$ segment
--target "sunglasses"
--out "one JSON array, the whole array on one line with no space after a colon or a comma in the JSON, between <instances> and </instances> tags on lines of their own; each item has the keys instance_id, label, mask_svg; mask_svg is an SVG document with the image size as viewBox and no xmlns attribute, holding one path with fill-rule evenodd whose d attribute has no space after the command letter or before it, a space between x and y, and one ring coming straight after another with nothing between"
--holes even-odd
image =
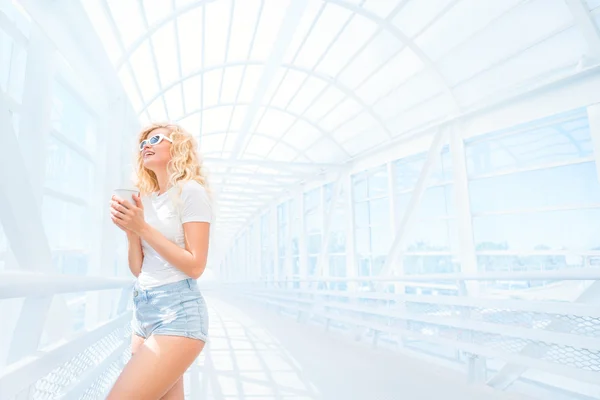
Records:
<instances>
[{"instance_id":1,"label":"sunglasses","mask_svg":"<svg viewBox=\"0 0 600 400\"><path fill-rule=\"evenodd\" d=\"M141 153L143 150L146 145L147 144L151 144L149 145L154 146L158 144L164 139L172 143L172 140L166 136L162 134L158 134L144 140L140 143L139 149Z\"/></svg>"}]
</instances>

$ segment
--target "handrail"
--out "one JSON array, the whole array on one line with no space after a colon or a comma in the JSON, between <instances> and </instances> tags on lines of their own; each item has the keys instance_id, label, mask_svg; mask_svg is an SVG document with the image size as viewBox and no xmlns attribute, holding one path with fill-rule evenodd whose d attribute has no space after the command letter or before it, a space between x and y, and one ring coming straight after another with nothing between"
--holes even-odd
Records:
<instances>
[{"instance_id":1,"label":"handrail","mask_svg":"<svg viewBox=\"0 0 600 400\"><path fill-rule=\"evenodd\" d=\"M572 315L584 317L600 318L600 308L593 305L561 301L552 301L505 299L458 296L424 295L404 294L400 293L354 292L322 290L282 289L266 289L267 292L283 294L300 294L353 299L378 300L452 306L507 309L514 311L549 313L560 315ZM296 301L300 298L287 297L283 296L279 298L283 300ZM253 291L261 293L262 289Z\"/></svg>"},{"instance_id":2,"label":"handrail","mask_svg":"<svg viewBox=\"0 0 600 400\"><path fill-rule=\"evenodd\" d=\"M600 280L600 268L574 268L551 271L523 271L460 273L405 275L392 276L352 277L306 277L300 278L290 277L287 279L273 279L228 281L224 284L250 284L308 282L410 282L453 281L468 281L472 280L481 281L492 281L501 280L505 281L568 280Z\"/></svg>"},{"instance_id":3,"label":"handrail","mask_svg":"<svg viewBox=\"0 0 600 400\"><path fill-rule=\"evenodd\" d=\"M124 288L129 285L133 285L133 279L127 278L116 278L70 275L51 275L31 273L9 272L0 272L0 299L7 299L33 296L37 297L62 293L69 293L100 290L106 290Z\"/></svg>"},{"instance_id":4,"label":"handrail","mask_svg":"<svg viewBox=\"0 0 600 400\"><path fill-rule=\"evenodd\" d=\"M67 341L63 341L54 347L47 350L42 350L31 356L9 365L0 373L0 393L7 398L12 398L29 386L45 376L55 368L65 363L76 354L83 352L84 350L116 329L125 326L131 317L131 312L126 312L88 332L77 335L72 339Z\"/></svg>"}]
</instances>

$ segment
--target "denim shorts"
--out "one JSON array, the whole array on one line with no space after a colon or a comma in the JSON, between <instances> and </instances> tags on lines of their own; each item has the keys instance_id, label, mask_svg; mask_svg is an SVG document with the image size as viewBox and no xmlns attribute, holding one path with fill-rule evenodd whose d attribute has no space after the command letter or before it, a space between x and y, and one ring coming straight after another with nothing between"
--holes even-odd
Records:
<instances>
[{"instance_id":1,"label":"denim shorts","mask_svg":"<svg viewBox=\"0 0 600 400\"><path fill-rule=\"evenodd\" d=\"M144 290L136 283L133 289L133 317L131 326L134 334L143 338L147 338L151 335L163 335L180 336L207 341L208 337L208 313L206 304L195 280L191 279L184 280L155 287Z\"/></svg>"}]
</instances>

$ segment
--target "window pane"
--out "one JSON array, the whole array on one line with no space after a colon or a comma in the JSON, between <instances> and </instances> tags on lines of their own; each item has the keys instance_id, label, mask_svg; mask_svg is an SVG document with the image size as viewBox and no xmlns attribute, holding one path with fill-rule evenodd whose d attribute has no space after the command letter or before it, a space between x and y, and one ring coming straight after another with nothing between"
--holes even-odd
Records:
<instances>
[{"instance_id":1,"label":"window pane","mask_svg":"<svg viewBox=\"0 0 600 400\"><path fill-rule=\"evenodd\" d=\"M444 251L449 251L458 252L458 234L454 220L430 219L414 221L407 233L406 251L411 252Z\"/></svg>"},{"instance_id":2,"label":"window pane","mask_svg":"<svg viewBox=\"0 0 600 400\"><path fill-rule=\"evenodd\" d=\"M91 114L81 105L81 101L62 85L56 81L53 88L54 92L52 115L52 127L67 137L85 148L87 152L94 153L96 141L95 134L95 123Z\"/></svg>"},{"instance_id":3,"label":"window pane","mask_svg":"<svg viewBox=\"0 0 600 400\"><path fill-rule=\"evenodd\" d=\"M307 239L308 241L308 253L311 254L319 254L321 246L321 237L320 233L315 235L309 235Z\"/></svg>"},{"instance_id":4,"label":"window pane","mask_svg":"<svg viewBox=\"0 0 600 400\"><path fill-rule=\"evenodd\" d=\"M388 186L387 169L383 168L376 172L371 174L368 180L368 196L371 198L375 197L379 197L387 195L388 190Z\"/></svg>"},{"instance_id":5,"label":"window pane","mask_svg":"<svg viewBox=\"0 0 600 400\"><path fill-rule=\"evenodd\" d=\"M370 228L358 228L355 235L356 245L356 250L358 254L362 255L366 255L370 254L371 249L370 240Z\"/></svg>"},{"instance_id":6,"label":"window pane","mask_svg":"<svg viewBox=\"0 0 600 400\"><path fill-rule=\"evenodd\" d=\"M369 213L369 202L363 202L359 203L356 203L354 208L355 212L355 223L357 227L368 227L370 222Z\"/></svg>"},{"instance_id":7,"label":"window pane","mask_svg":"<svg viewBox=\"0 0 600 400\"><path fill-rule=\"evenodd\" d=\"M525 172L482 179L472 180L469 187L472 209L474 213L483 212L561 206L572 206L600 204L600 187L594 162L585 163Z\"/></svg>"},{"instance_id":8,"label":"window pane","mask_svg":"<svg viewBox=\"0 0 600 400\"><path fill-rule=\"evenodd\" d=\"M47 144L46 175L46 186L55 190L88 200L91 193L91 185L93 181L93 172L91 162L68 147L51 135L48 135Z\"/></svg>"},{"instance_id":9,"label":"window pane","mask_svg":"<svg viewBox=\"0 0 600 400\"><path fill-rule=\"evenodd\" d=\"M406 274L421 274L444 273L451 273L459 270L459 267L454 257L449 255L408 255L403 258L403 264Z\"/></svg>"},{"instance_id":10,"label":"window pane","mask_svg":"<svg viewBox=\"0 0 600 400\"><path fill-rule=\"evenodd\" d=\"M353 191L354 201L357 202L362 201L366 199L368 195L367 188L367 182L366 173L362 173L354 176L353 179Z\"/></svg>"},{"instance_id":11,"label":"window pane","mask_svg":"<svg viewBox=\"0 0 600 400\"><path fill-rule=\"evenodd\" d=\"M473 218L474 236L477 250L546 250L550 249L579 251L600 250L600 209L586 209L583 210L553 211L514 215L501 215L481 216Z\"/></svg>"},{"instance_id":12,"label":"window pane","mask_svg":"<svg viewBox=\"0 0 600 400\"><path fill-rule=\"evenodd\" d=\"M329 257L329 260L330 276L339 277L346 277L346 256L335 255Z\"/></svg>"},{"instance_id":13,"label":"window pane","mask_svg":"<svg viewBox=\"0 0 600 400\"><path fill-rule=\"evenodd\" d=\"M381 199L373 200L369 202L369 208L370 222L371 226L377 226L386 227L390 226L390 216L389 201L387 197Z\"/></svg>"},{"instance_id":14,"label":"window pane","mask_svg":"<svg viewBox=\"0 0 600 400\"><path fill-rule=\"evenodd\" d=\"M372 254L377 255L381 255L386 254L389 252L393 239L389 227L372 227L370 234L371 244L371 248Z\"/></svg>"},{"instance_id":15,"label":"window pane","mask_svg":"<svg viewBox=\"0 0 600 400\"><path fill-rule=\"evenodd\" d=\"M489 255L481 254L477 256L477 262L479 271L495 272L506 271L539 270L557 270L567 268L581 268L586 266L586 257L580 256L550 255L531 255L527 256L509 255Z\"/></svg>"},{"instance_id":16,"label":"window pane","mask_svg":"<svg viewBox=\"0 0 600 400\"><path fill-rule=\"evenodd\" d=\"M506 170L541 166L556 162L563 162L593 156L586 111L577 111L572 113L559 116L513 128L514 134L505 132L493 133L466 141L465 146L467 157L467 167L469 176L498 173Z\"/></svg>"}]
</instances>

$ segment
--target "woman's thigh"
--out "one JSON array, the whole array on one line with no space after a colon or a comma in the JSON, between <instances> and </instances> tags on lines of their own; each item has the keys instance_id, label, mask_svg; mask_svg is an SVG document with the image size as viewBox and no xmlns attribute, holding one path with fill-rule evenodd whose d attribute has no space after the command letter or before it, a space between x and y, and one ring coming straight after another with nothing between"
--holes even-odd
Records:
<instances>
[{"instance_id":1,"label":"woman's thigh","mask_svg":"<svg viewBox=\"0 0 600 400\"><path fill-rule=\"evenodd\" d=\"M172 387L201 352L204 346L204 341L178 336L152 335L143 343L125 367L106 400L137 399L143 400L150 399L159 399Z\"/></svg>"},{"instance_id":2,"label":"woman's thigh","mask_svg":"<svg viewBox=\"0 0 600 400\"><path fill-rule=\"evenodd\" d=\"M145 338L139 336L134 333L133 335L132 333L131 344L131 352L132 356L134 355L143 344L145 342Z\"/></svg>"}]
</instances>

